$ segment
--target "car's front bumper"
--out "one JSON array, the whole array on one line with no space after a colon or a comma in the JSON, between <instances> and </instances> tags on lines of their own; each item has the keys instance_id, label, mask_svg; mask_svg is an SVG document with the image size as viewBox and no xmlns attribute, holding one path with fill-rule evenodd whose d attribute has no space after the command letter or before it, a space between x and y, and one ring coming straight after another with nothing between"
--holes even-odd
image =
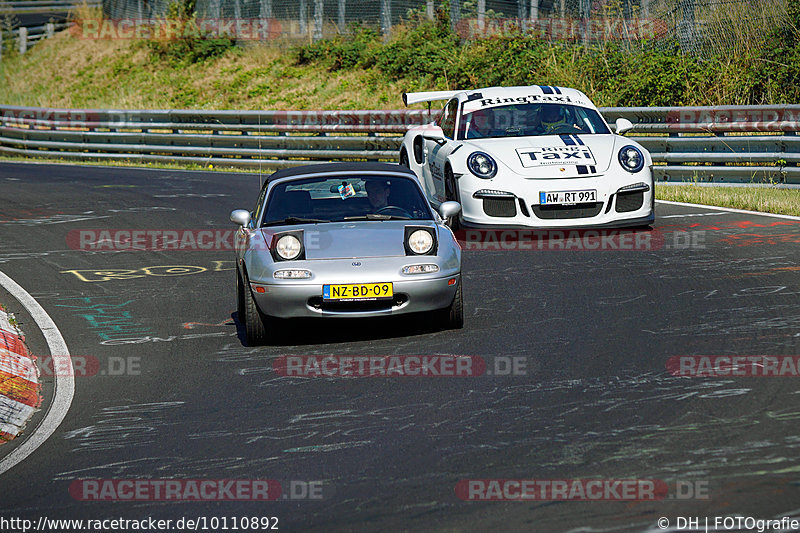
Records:
<instances>
[{"instance_id":1,"label":"car's front bumper","mask_svg":"<svg viewBox=\"0 0 800 533\"><path fill-rule=\"evenodd\" d=\"M495 224L477 223L466 221L462 221L462 227L470 229L493 230L520 229L534 230L537 229L556 230L563 229L593 229L616 228L626 228L647 226L653 224L655 221L654 211L648 215L643 217L627 219L617 219L603 223L593 223L584 225L576 224L568 224L544 226L504 224Z\"/></svg>"},{"instance_id":2,"label":"car's front bumper","mask_svg":"<svg viewBox=\"0 0 800 533\"><path fill-rule=\"evenodd\" d=\"M651 172L647 171L634 175L624 174L562 179L515 179L511 185L507 179L493 183L464 176L458 182L462 210L462 226L477 228L540 228L545 229L568 228L590 228L643 226L654 223L654 185ZM542 192L597 190L597 199L596 203L562 207L540 206L539 197ZM490 206L486 198L473 196L486 188L513 194L513 209L511 197L499 198ZM642 182L648 187L631 203L633 194L619 189ZM640 199L641 205L636 207Z\"/></svg>"},{"instance_id":3,"label":"car's front bumper","mask_svg":"<svg viewBox=\"0 0 800 533\"><path fill-rule=\"evenodd\" d=\"M366 317L394 315L430 311L446 308L452 303L457 288L461 281L460 273L433 278L416 279L410 278L381 281L393 283L394 299L363 302L323 302L322 297L324 283L274 282L267 283L251 282L255 298L260 310L267 315L282 318L317 317Z\"/></svg>"}]
</instances>

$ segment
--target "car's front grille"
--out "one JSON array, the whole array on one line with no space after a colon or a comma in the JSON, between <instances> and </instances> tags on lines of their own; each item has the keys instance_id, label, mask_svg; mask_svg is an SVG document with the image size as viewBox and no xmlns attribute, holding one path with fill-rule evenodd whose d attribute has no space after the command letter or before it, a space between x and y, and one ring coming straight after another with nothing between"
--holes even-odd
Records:
<instances>
[{"instance_id":1,"label":"car's front grille","mask_svg":"<svg viewBox=\"0 0 800 533\"><path fill-rule=\"evenodd\" d=\"M603 206L603 202L596 202L594 203L585 203L568 206L560 205L532 205L533 212L539 219L565 219L588 218L593 217L599 214Z\"/></svg>"},{"instance_id":2,"label":"car's front grille","mask_svg":"<svg viewBox=\"0 0 800 533\"><path fill-rule=\"evenodd\" d=\"M497 198L492 197L483 198L483 209L486 215L494 217L515 217L517 213L515 198L511 197L505 198L501 197Z\"/></svg>"},{"instance_id":3,"label":"car's front grille","mask_svg":"<svg viewBox=\"0 0 800 533\"><path fill-rule=\"evenodd\" d=\"M638 191L624 192L625 191L617 193L617 199L615 208L616 212L629 212L638 210L642 207L644 200L644 191Z\"/></svg>"}]
</instances>

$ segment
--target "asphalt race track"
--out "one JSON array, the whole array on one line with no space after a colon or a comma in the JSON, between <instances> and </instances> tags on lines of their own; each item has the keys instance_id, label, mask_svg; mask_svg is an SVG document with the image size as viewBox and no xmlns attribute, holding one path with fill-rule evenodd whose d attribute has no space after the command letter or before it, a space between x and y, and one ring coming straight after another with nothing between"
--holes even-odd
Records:
<instances>
[{"instance_id":1,"label":"asphalt race track","mask_svg":"<svg viewBox=\"0 0 800 533\"><path fill-rule=\"evenodd\" d=\"M300 323L294 344L253 348L244 345L236 314L232 250L94 251L75 246L75 231L108 229L233 230L227 216L234 207L252 209L260 183L259 175L11 163L0 166L0 268L35 297L60 328L74 360L94 363L94 375L75 376L75 397L64 423L37 451L1 477L0 517L96 518L277 517L282 531L658 531L658 518L734 516L769 518L800 515L800 379L789 377L675 377L666 370L669 357L687 355L800 355L800 221L658 203L656 226L642 249L514 249L510 246L464 251L465 329L437 332L418 319ZM72 481L84 479L270 479L295 489L295 497L269 502L79 501L69 493ZM436 355L476 355L486 362L488 373L475 377L297 378L277 375L272 364L284 355ZM669 496L658 501L461 501L455 491L458 481L474 479L664 480ZM20 305L0 290L0 301L16 313L32 351L47 356L43 338ZM52 395L52 377L43 376L45 404L25 433L33 432ZM0 457L17 447L26 435L0 447ZM321 487L314 499L303 497L303 487ZM503 371L516 360L517 372Z\"/></svg>"}]
</instances>

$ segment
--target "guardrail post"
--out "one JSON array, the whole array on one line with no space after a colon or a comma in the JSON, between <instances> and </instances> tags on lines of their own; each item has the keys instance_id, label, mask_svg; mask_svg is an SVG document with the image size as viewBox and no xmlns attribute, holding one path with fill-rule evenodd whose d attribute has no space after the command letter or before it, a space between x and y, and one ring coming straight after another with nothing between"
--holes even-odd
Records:
<instances>
[{"instance_id":1,"label":"guardrail post","mask_svg":"<svg viewBox=\"0 0 800 533\"><path fill-rule=\"evenodd\" d=\"M677 24L678 38L682 50L687 53L692 53L694 52L697 39L695 23L695 0L679 0L679 5L681 8L683 19Z\"/></svg>"},{"instance_id":2,"label":"guardrail post","mask_svg":"<svg viewBox=\"0 0 800 533\"><path fill-rule=\"evenodd\" d=\"M485 26L486 1L487 0L478 0L477 11L478 29L483 30Z\"/></svg>"},{"instance_id":3,"label":"guardrail post","mask_svg":"<svg viewBox=\"0 0 800 533\"><path fill-rule=\"evenodd\" d=\"M55 26L54 23L50 22L46 24L46 37L51 39L54 35L55 30Z\"/></svg>"},{"instance_id":4,"label":"guardrail post","mask_svg":"<svg viewBox=\"0 0 800 533\"><path fill-rule=\"evenodd\" d=\"M380 7L381 30L384 40L384 41L388 41L390 37L391 31L391 0L381 0Z\"/></svg>"},{"instance_id":5,"label":"guardrail post","mask_svg":"<svg viewBox=\"0 0 800 533\"><path fill-rule=\"evenodd\" d=\"M579 17L581 21L583 37L582 36L583 44L586 45L589 43L589 22L591 14L591 5L589 0L579 0Z\"/></svg>"},{"instance_id":6,"label":"guardrail post","mask_svg":"<svg viewBox=\"0 0 800 533\"><path fill-rule=\"evenodd\" d=\"M313 42L316 42L322 39L323 35L323 12L324 4L323 0L314 0L315 7L314 8L314 26L312 38Z\"/></svg>"},{"instance_id":7,"label":"guardrail post","mask_svg":"<svg viewBox=\"0 0 800 533\"><path fill-rule=\"evenodd\" d=\"M345 0L338 0L338 25L340 33L343 33L345 30L346 21L345 16L345 11L346 7Z\"/></svg>"},{"instance_id":8,"label":"guardrail post","mask_svg":"<svg viewBox=\"0 0 800 533\"><path fill-rule=\"evenodd\" d=\"M28 31L26 27L22 26L18 29L18 45L19 53L22 54L26 53L28 44Z\"/></svg>"},{"instance_id":9,"label":"guardrail post","mask_svg":"<svg viewBox=\"0 0 800 533\"><path fill-rule=\"evenodd\" d=\"M534 28L539 15L539 0L531 0L530 11L530 28Z\"/></svg>"},{"instance_id":10,"label":"guardrail post","mask_svg":"<svg viewBox=\"0 0 800 533\"><path fill-rule=\"evenodd\" d=\"M260 15L262 19L269 19L273 18L272 0L261 0L260 5Z\"/></svg>"},{"instance_id":11,"label":"guardrail post","mask_svg":"<svg viewBox=\"0 0 800 533\"><path fill-rule=\"evenodd\" d=\"M300 0L299 9L299 15L300 35L307 35L307 0Z\"/></svg>"},{"instance_id":12,"label":"guardrail post","mask_svg":"<svg viewBox=\"0 0 800 533\"><path fill-rule=\"evenodd\" d=\"M2 61L3 44L4 38L4 34L1 28L0 30L0 61Z\"/></svg>"},{"instance_id":13,"label":"guardrail post","mask_svg":"<svg viewBox=\"0 0 800 533\"><path fill-rule=\"evenodd\" d=\"M427 0L426 3L426 15L429 20L433 20L434 18L434 1L432 0Z\"/></svg>"},{"instance_id":14,"label":"guardrail post","mask_svg":"<svg viewBox=\"0 0 800 533\"><path fill-rule=\"evenodd\" d=\"M451 0L450 7L451 27L455 30L456 26L461 19L461 5L460 0Z\"/></svg>"}]
</instances>

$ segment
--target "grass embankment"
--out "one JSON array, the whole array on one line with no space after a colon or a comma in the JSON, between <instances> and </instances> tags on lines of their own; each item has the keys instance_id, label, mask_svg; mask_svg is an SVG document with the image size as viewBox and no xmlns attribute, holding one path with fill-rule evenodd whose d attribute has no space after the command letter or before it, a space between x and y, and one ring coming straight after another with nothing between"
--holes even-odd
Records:
<instances>
[{"instance_id":1,"label":"grass embankment","mask_svg":"<svg viewBox=\"0 0 800 533\"><path fill-rule=\"evenodd\" d=\"M388 43L372 29L355 28L340 37L304 45L239 45L228 39L188 38L167 40L83 39L66 32L35 46L21 57L6 45L0 68L0 94L4 104L51 107L102 108L293 109L381 109L402 107L401 94L405 91L538 84L567 86L584 90L599 106L732 105L800 102L800 0L790 0L781 22L736 39L737 46L717 55L693 56L675 48L658 50L648 45L627 47L615 40L586 47L573 42L557 42L511 33L480 40L463 40L450 29L448 14L441 9L433 22L419 16L396 28ZM98 18L98 12L80 13L83 18Z\"/></svg>"},{"instance_id":2,"label":"grass embankment","mask_svg":"<svg viewBox=\"0 0 800 533\"><path fill-rule=\"evenodd\" d=\"M800 189L780 189L768 187L732 187L688 185L667 185L659 184L656 188L656 199L755 211L789 215L800 216Z\"/></svg>"},{"instance_id":3,"label":"grass embankment","mask_svg":"<svg viewBox=\"0 0 800 533\"><path fill-rule=\"evenodd\" d=\"M120 40L83 40L64 32L37 45L24 55L6 53L0 65L0 98L3 104L42 107L136 109L360 109L402 108L402 88L396 83L381 84L369 73L352 71L333 74L315 65L297 65L294 58L278 48L259 46L231 47L211 57L191 63L171 60L156 53L148 41Z\"/></svg>"}]
</instances>

